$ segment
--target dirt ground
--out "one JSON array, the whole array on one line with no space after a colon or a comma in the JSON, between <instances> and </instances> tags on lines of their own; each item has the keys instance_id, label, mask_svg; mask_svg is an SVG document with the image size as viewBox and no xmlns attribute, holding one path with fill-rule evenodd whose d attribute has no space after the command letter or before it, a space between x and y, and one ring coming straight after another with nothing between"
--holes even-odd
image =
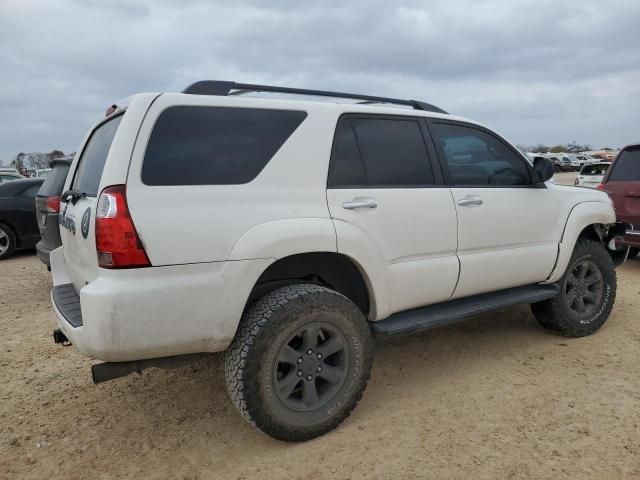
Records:
<instances>
[{"instance_id":1,"label":"dirt ground","mask_svg":"<svg viewBox=\"0 0 640 480\"><path fill-rule=\"evenodd\" d=\"M90 382L90 361L73 349L54 345L50 336L55 322L49 299L50 275L31 251L0 263L0 479L82 479L137 478L219 479L466 478L480 479L579 478L640 478L640 258L629 261L618 270L618 295L612 316L601 330L589 338L567 339L544 332L524 305L475 317L465 323L379 344L369 387L355 411L335 432L302 444L284 444L262 435L242 420L225 394L222 355L174 371L152 370L96 386Z\"/></svg>"}]
</instances>

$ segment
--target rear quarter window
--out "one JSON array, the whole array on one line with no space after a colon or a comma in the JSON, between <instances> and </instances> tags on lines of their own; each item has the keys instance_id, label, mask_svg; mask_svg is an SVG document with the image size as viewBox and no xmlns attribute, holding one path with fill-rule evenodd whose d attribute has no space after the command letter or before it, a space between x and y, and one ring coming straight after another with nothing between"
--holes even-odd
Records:
<instances>
[{"instance_id":1,"label":"rear quarter window","mask_svg":"<svg viewBox=\"0 0 640 480\"><path fill-rule=\"evenodd\" d=\"M221 185L244 184L254 180L276 153L307 116L306 112L299 111L241 108L190 106L169 107L159 115L150 137L143 162L141 177L144 184L152 186L199 185Z\"/></svg>"},{"instance_id":2,"label":"rear quarter window","mask_svg":"<svg viewBox=\"0 0 640 480\"><path fill-rule=\"evenodd\" d=\"M640 181L640 148L636 149L628 149L623 151L613 165L608 181Z\"/></svg>"}]
</instances>

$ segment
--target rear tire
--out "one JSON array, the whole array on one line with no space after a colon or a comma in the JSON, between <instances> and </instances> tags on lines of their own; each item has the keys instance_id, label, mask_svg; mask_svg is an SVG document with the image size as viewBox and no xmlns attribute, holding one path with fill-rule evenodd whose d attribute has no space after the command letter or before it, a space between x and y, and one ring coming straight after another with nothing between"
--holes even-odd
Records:
<instances>
[{"instance_id":1,"label":"rear tire","mask_svg":"<svg viewBox=\"0 0 640 480\"><path fill-rule=\"evenodd\" d=\"M361 398L369 377L373 354L373 343L369 327L362 313L349 299L330 289L312 284L296 284L280 288L265 295L246 311L225 360L225 376L230 397L244 418L264 433L274 438L285 441L305 441L321 435L333 429L347 417Z\"/></svg>"},{"instance_id":2,"label":"rear tire","mask_svg":"<svg viewBox=\"0 0 640 480\"><path fill-rule=\"evenodd\" d=\"M10 257L14 252L17 245L16 237L11 228L4 224L0 222L0 260L4 260Z\"/></svg>"},{"instance_id":3,"label":"rear tire","mask_svg":"<svg viewBox=\"0 0 640 480\"><path fill-rule=\"evenodd\" d=\"M615 267L609 255L601 243L587 239L579 239L577 243L566 271L559 283L560 293L554 298L540 302L531 305L533 314L542 326L559 334L570 337L579 337L589 335L599 329L608 318L615 302L616 290L616 276Z\"/></svg>"}]
</instances>

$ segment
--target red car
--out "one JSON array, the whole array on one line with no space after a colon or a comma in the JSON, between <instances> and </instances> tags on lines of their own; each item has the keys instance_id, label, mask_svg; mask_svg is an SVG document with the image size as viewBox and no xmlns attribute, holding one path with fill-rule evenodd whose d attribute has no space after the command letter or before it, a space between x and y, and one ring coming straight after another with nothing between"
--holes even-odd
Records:
<instances>
[{"instance_id":1,"label":"red car","mask_svg":"<svg viewBox=\"0 0 640 480\"><path fill-rule=\"evenodd\" d=\"M619 153L603 178L603 183L597 187L607 192L612 199L618 220L624 220L633 226L623 238L623 243L630 247L629 258L636 256L640 251L640 144L632 144L623 148Z\"/></svg>"}]
</instances>

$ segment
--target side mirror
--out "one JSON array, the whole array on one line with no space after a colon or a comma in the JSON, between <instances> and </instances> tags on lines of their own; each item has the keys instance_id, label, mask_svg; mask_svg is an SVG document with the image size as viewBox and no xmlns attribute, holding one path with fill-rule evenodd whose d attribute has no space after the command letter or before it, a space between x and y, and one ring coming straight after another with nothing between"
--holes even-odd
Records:
<instances>
[{"instance_id":1,"label":"side mirror","mask_svg":"<svg viewBox=\"0 0 640 480\"><path fill-rule=\"evenodd\" d=\"M542 157L535 157L533 164L533 180L535 184L543 183L552 178L554 174L554 168L553 164L549 159Z\"/></svg>"}]
</instances>

